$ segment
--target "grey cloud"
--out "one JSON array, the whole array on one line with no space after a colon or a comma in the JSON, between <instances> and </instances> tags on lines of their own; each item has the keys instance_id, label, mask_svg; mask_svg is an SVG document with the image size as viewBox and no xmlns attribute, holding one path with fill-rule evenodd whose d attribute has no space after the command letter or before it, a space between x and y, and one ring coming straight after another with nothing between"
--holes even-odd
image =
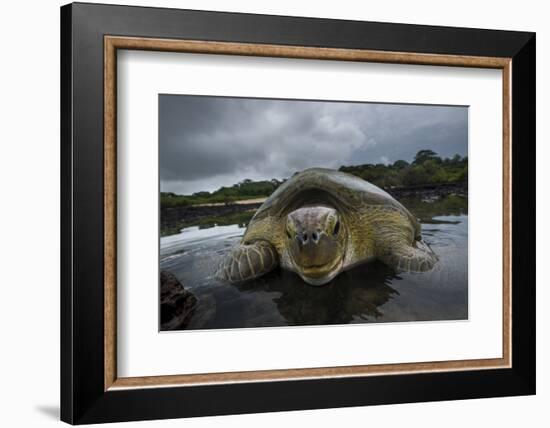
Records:
<instances>
[{"instance_id":1,"label":"grey cloud","mask_svg":"<svg viewBox=\"0 0 550 428\"><path fill-rule=\"evenodd\" d=\"M315 166L336 168L342 165L387 162L403 159L410 161L419 149L432 149L442 156L467 155L468 121L468 109L461 107L334 102L254 99L175 95L161 95L159 101L159 131L161 190L185 194L203 190L214 190L223 185L231 185L245 178L256 179L284 178L299 170Z\"/></svg>"}]
</instances>

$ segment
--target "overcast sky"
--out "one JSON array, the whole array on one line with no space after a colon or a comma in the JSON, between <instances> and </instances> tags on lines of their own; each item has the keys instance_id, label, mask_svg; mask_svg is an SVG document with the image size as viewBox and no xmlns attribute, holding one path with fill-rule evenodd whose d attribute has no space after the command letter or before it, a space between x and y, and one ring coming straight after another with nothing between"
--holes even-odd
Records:
<instances>
[{"instance_id":1,"label":"overcast sky","mask_svg":"<svg viewBox=\"0 0 550 428\"><path fill-rule=\"evenodd\" d=\"M420 149L431 149L443 157L450 157L457 153L465 157L468 150L468 109L463 107L310 101L282 100L173 95L159 95L159 130L161 191L189 194L199 191L213 191L222 186L230 186L246 178L255 180L288 177L297 171L316 166L336 169L342 165L356 165L368 163L392 163L400 158L410 162Z\"/></svg>"}]
</instances>

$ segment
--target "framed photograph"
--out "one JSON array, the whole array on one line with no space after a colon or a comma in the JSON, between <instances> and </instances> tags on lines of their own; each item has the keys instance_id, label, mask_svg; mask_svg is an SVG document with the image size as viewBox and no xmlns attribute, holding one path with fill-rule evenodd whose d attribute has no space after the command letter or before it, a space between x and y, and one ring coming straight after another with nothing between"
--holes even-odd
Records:
<instances>
[{"instance_id":1,"label":"framed photograph","mask_svg":"<svg viewBox=\"0 0 550 428\"><path fill-rule=\"evenodd\" d=\"M535 37L534 33L87 4L76 4L61 7L61 153L62 159L61 420L75 424L535 394Z\"/></svg>"}]
</instances>

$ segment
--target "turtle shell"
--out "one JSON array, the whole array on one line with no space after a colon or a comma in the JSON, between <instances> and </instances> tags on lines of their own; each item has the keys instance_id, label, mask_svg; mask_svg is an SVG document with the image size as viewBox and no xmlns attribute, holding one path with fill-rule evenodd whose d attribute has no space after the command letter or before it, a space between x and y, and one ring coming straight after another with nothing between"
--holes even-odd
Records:
<instances>
[{"instance_id":1,"label":"turtle shell","mask_svg":"<svg viewBox=\"0 0 550 428\"><path fill-rule=\"evenodd\" d=\"M298 173L283 183L259 208L252 219L249 228L256 221L269 216L284 218L290 212L305 205L325 204L333 207L344 213L363 210L373 206L385 206L401 211L416 227L418 223L416 219L405 207L386 192L378 187L356 176L339 171L321 168L311 168Z\"/></svg>"}]
</instances>

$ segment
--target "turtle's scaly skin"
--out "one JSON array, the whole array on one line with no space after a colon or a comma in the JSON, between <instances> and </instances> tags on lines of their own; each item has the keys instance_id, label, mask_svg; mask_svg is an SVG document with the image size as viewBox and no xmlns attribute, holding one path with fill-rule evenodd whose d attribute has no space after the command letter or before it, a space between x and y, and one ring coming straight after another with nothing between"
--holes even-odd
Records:
<instances>
[{"instance_id":1,"label":"turtle's scaly skin","mask_svg":"<svg viewBox=\"0 0 550 428\"><path fill-rule=\"evenodd\" d=\"M234 282L255 278L270 271L279 264L282 268L296 272L307 282L314 285L320 285L329 281L340 272L358 264L377 258L398 271L419 272L430 270L437 261L437 257L421 239L420 225L405 207L381 189L359 178L342 172L326 169L314 168L298 173L278 188L262 205L251 220L240 245L236 246L222 264L219 276ZM319 231L319 248L329 248L333 262L327 262L327 254L317 253L319 264L315 263L315 251L310 242L301 242L309 233L317 237ZM302 253L307 248L309 252L308 259L310 266L301 265ZM335 221L340 223L336 234L333 229Z\"/></svg>"},{"instance_id":2,"label":"turtle's scaly skin","mask_svg":"<svg viewBox=\"0 0 550 428\"><path fill-rule=\"evenodd\" d=\"M278 257L275 249L268 243L262 240L250 245L243 244L235 247L230 252L223 260L219 268L219 276L234 282L239 282L256 278L274 269L278 264Z\"/></svg>"}]
</instances>

